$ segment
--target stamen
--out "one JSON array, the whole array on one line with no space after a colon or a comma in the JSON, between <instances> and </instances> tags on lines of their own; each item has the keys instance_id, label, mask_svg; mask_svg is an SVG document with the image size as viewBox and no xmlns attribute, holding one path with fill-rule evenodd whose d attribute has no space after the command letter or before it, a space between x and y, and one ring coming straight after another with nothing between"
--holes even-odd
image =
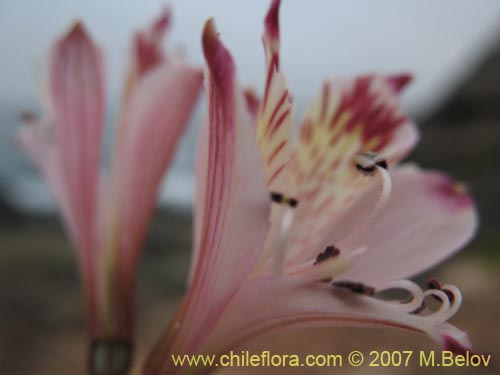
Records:
<instances>
[{"instance_id":1,"label":"stamen","mask_svg":"<svg viewBox=\"0 0 500 375\"><path fill-rule=\"evenodd\" d=\"M442 285L437 279L433 278L426 284L430 287L425 292L416 284L408 280L401 280L382 284L381 286L375 286L377 290L377 295L385 291L392 289L400 289L408 291L412 297L408 302L386 301L393 302L395 307L400 308L410 314L418 314L423 313L421 316L444 323L457 313L461 305L462 297L458 288L451 284ZM430 296L434 297L441 303L438 309L434 311L428 309L425 300Z\"/></svg>"},{"instance_id":2,"label":"stamen","mask_svg":"<svg viewBox=\"0 0 500 375\"><path fill-rule=\"evenodd\" d=\"M270 192L271 201L279 204L283 202L283 194L275 192Z\"/></svg>"},{"instance_id":3,"label":"stamen","mask_svg":"<svg viewBox=\"0 0 500 375\"><path fill-rule=\"evenodd\" d=\"M326 249L317 256L313 264L313 265L317 265L317 264L326 260L330 258L338 256L340 254L340 250L334 246L327 246Z\"/></svg>"},{"instance_id":4,"label":"stamen","mask_svg":"<svg viewBox=\"0 0 500 375\"><path fill-rule=\"evenodd\" d=\"M273 247L274 249L274 264L273 266L275 274L279 274L282 272L285 259L286 249L291 227L292 227L294 215L294 210L292 206L287 206L283 209L280 227L278 234Z\"/></svg>"},{"instance_id":5,"label":"stamen","mask_svg":"<svg viewBox=\"0 0 500 375\"><path fill-rule=\"evenodd\" d=\"M295 198L286 196L281 193L277 192L270 192L271 201L280 204L284 203L293 208L295 208L298 204L298 200Z\"/></svg>"},{"instance_id":6,"label":"stamen","mask_svg":"<svg viewBox=\"0 0 500 375\"><path fill-rule=\"evenodd\" d=\"M436 316L441 314L450 309L450 302L447 296L443 291L435 289L429 289L424 292L424 298L430 296L436 297L441 303L441 304L437 311L433 311L431 315Z\"/></svg>"},{"instance_id":7,"label":"stamen","mask_svg":"<svg viewBox=\"0 0 500 375\"><path fill-rule=\"evenodd\" d=\"M462 296L460 290L455 286L450 284L446 284L442 286L442 290L448 298L450 303L450 306L448 310L441 314L440 318L444 321L448 320L456 314L460 308L462 303ZM449 298L451 294L452 298Z\"/></svg>"},{"instance_id":8,"label":"stamen","mask_svg":"<svg viewBox=\"0 0 500 375\"><path fill-rule=\"evenodd\" d=\"M462 298L460 291L453 285L447 284L439 287L440 289L431 288L424 292L424 297L432 296L441 302L441 304L438 310L431 312L428 316L441 322L445 322L455 315L461 306Z\"/></svg>"},{"instance_id":9,"label":"stamen","mask_svg":"<svg viewBox=\"0 0 500 375\"><path fill-rule=\"evenodd\" d=\"M427 281L427 289L434 289L441 290L441 285L440 281L436 278L434 277L430 277Z\"/></svg>"},{"instance_id":10,"label":"stamen","mask_svg":"<svg viewBox=\"0 0 500 375\"><path fill-rule=\"evenodd\" d=\"M369 213L364 222L355 227L346 237L339 242L340 247L348 247L360 241L381 215L389 200L392 189L392 185L391 178L387 170L382 166L378 164L382 163L380 162L374 164L375 171L379 174L382 180L382 188L378 199L373 210Z\"/></svg>"},{"instance_id":11,"label":"stamen","mask_svg":"<svg viewBox=\"0 0 500 375\"><path fill-rule=\"evenodd\" d=\"M454 294L450 291L442 288L441 282L436 278L432 277L428 279L427 284L427 288L430 289L440 290L444 292L447 296L451 303L455 302L454 301Z\"/></svg>"},{"instance_id":12,"label":"stamen","mask_svg":"<svg viewBox=\"0 0 500 375\"><path fill-rule=\"evenodd\" d=\"M375 288L371 287L359 282L346 281L342 280L343 281L337 281L332 283L333 286L347 289L354 293L372 296L375 294Z\"/></svg>"},{"instance_id":13,"label":"stamen","mask_svg":"<svg viewBox=\"0 0 500 375\"><path fill-rule=\"evenodd\" d=\"M417 308L409 312L411 314L416 315L420 313L425 310L426 306L425 300L424 300L421 305Z\"/></svg>"},{"instance_id":14,"label":"stamen","mask_svg":"<svg viewBox=\"0 0 500 375\"><path fill-rule=\"evenodd\" d=\"M408 313L416 313L420 309L421 309L424 302L423 292L419 285L409 280L398 280L396 281L386 282L380 286L377 286L378 293L384 292L390 290L402 290L408 293L408 298L403 301L393 301L395 306L404 311Z\"/></svg>"},{"instance_id":15,"label":"stamen","mask_svg":"<svg viewBox=\"0 0 500 375\"><path fill-rule=\"evenodd\" d=\"M378 167L385 169L388 167L387 162L382 156L374 152L366 152L358 155L355 159L355 164L356 168L364 174L369 175L373 175Z\"/></svg>"},{"instance_id":16,"label":"stamen","mask_svg":"<svg viewBox=\"0 0 500 375\"><path fill-rule=\"evenodd\" d=\"M313 263L310 259L306 262L287 270L287 273L296 276L298 276L311 281L323 281L327 280L329 281L342 273L351 266L357 258L366 252L366 247L361 247L351 251L344 251L340 254L331 256L318 263ZM334 247L333 254L336 252Z\"/></svg>"}]
</instances>

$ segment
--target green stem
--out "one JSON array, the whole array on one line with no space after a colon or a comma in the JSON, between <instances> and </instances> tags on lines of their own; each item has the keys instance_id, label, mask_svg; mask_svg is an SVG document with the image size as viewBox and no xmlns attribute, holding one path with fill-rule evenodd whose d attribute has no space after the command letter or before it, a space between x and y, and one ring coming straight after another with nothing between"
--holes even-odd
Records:
<instances>
[{"instance_id":1,"label":"green stem","mask_svg":"<svg viewBox=\"0 0 500 375\"><path fill-rule=\"evenodd\" d=\"M89 362L90 375L126 375L131 367L133 352L133 345L131 340L125 339L104 339L103 338L93 340L91 346Z\"/></svg>"}]
</instances>

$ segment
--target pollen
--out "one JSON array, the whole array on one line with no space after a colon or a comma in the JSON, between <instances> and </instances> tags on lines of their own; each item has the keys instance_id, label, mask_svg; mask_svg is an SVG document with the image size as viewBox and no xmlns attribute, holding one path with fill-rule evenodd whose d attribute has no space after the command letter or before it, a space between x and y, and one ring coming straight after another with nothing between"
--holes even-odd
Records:
<instances>
[{"instance_id":1,"label":"pollen","mask_svg":"<svg viewBox=\"0 0 500 375\"><path fill-rule=\"evenodd\" d=\"M334 246L327 246L323 252L319 253L314 262L313 265L316 265L330 258L338 256L340 254L340 250Z\"/></svg>"},{"instance_id":2,"label":"pollen","mask_svg":"<svg viewBox=\"0 0 500 375\"><path fill-rule=\"evenodd\" d=\"M375 288L371 287L359 282L347 281L342 280L344 281L337 281L332 283L333 286L341 288L347 289L353 293L357 294L361 294L369 296L373 296L375 293Z\"/></svg>"}]
</instances>

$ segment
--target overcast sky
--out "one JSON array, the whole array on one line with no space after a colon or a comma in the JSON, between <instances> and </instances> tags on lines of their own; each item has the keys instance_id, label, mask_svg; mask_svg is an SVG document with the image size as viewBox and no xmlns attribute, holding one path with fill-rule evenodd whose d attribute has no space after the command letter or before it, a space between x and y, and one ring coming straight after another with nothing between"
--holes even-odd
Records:
<instances>
[{"instance_id":1,"label":"overcast sky","mask_svg":"<svg viewBox=\"0 0 500 375\"><path fill-rule=\"evenodd\" d=\"M415 82L404 97L404 104L412 112L423 116L441 103L446 96L466 77L499 41L500 21L500 0L349 0L307 0L284 0L282 7L282 55L283 67L300 111L309 100L324 78L334 75L342 75L376 71L389 72L411 71L417 77ZM0 0L0 98L1 120L13 119L19 108L36 104L36 87L42 76L44 60L51 41L77 18L83 19L93 36L106 52L110 106L117 102L117 96L128 50L129 37L134 29L146 24L164 5L166 1L154 0ZM174 25L169 42L171 46L183 45L192 63L203 64L200 42L200 33L205 19L213 16L223 39L234 55L242 82L260 89L263 82L263 56L261 42L262 20L269 2L265 0L175 0L170 2L174 10ZM6 139L11 135L15 124L2 124L0 144L5 155ZM0 162L0 171L7 167Z\"/></svg>"}]
</instances>

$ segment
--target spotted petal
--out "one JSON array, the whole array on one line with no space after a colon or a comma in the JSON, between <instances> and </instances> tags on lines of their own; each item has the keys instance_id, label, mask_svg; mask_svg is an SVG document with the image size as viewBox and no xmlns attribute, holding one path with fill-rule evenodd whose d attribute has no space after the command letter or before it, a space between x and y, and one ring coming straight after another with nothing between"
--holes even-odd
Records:
<instances>
[{"instance_id":1,"label":"spotted petal","mask_svg":"<svg viewBox=\"0 0 500 375\"><path fill-rule=\"evenodd\" d=\"M310 107L303 121L298 142L290 168L290 179L300 203L296 214L294 235L292 240L294 244L290 254L301 252L300 248L316 248L318 240L322 240L331 226L331 221L338 217L350 207L374 181L361 175L354 165L356 155L370 151L380 153L388 162L390 167L404 156L416 142L418 138L416 128L402 113L399 107L398 98L399 91L408 80L403 76L367 76L349 80L334 79L325 83L321 91Z\"/></svg>"},{"instance_id":2,"label":"spotted petal","mask_svg":"<svg viewBox=\"0 0 500 375\"><path fill-rule=\"evenodd\" d=\"M266 171L266 184L270 190L287 193L286 176L286 167L289 160L292 125L292 100L283 74L280 69L279 44L279 23L278 14L281 0L274 0L265 19L265 29L263 38L266 60L266 74L265 89L260 105L257 123L257 141L261 155L262 162Z\"/></svg>"}]
</instances>

